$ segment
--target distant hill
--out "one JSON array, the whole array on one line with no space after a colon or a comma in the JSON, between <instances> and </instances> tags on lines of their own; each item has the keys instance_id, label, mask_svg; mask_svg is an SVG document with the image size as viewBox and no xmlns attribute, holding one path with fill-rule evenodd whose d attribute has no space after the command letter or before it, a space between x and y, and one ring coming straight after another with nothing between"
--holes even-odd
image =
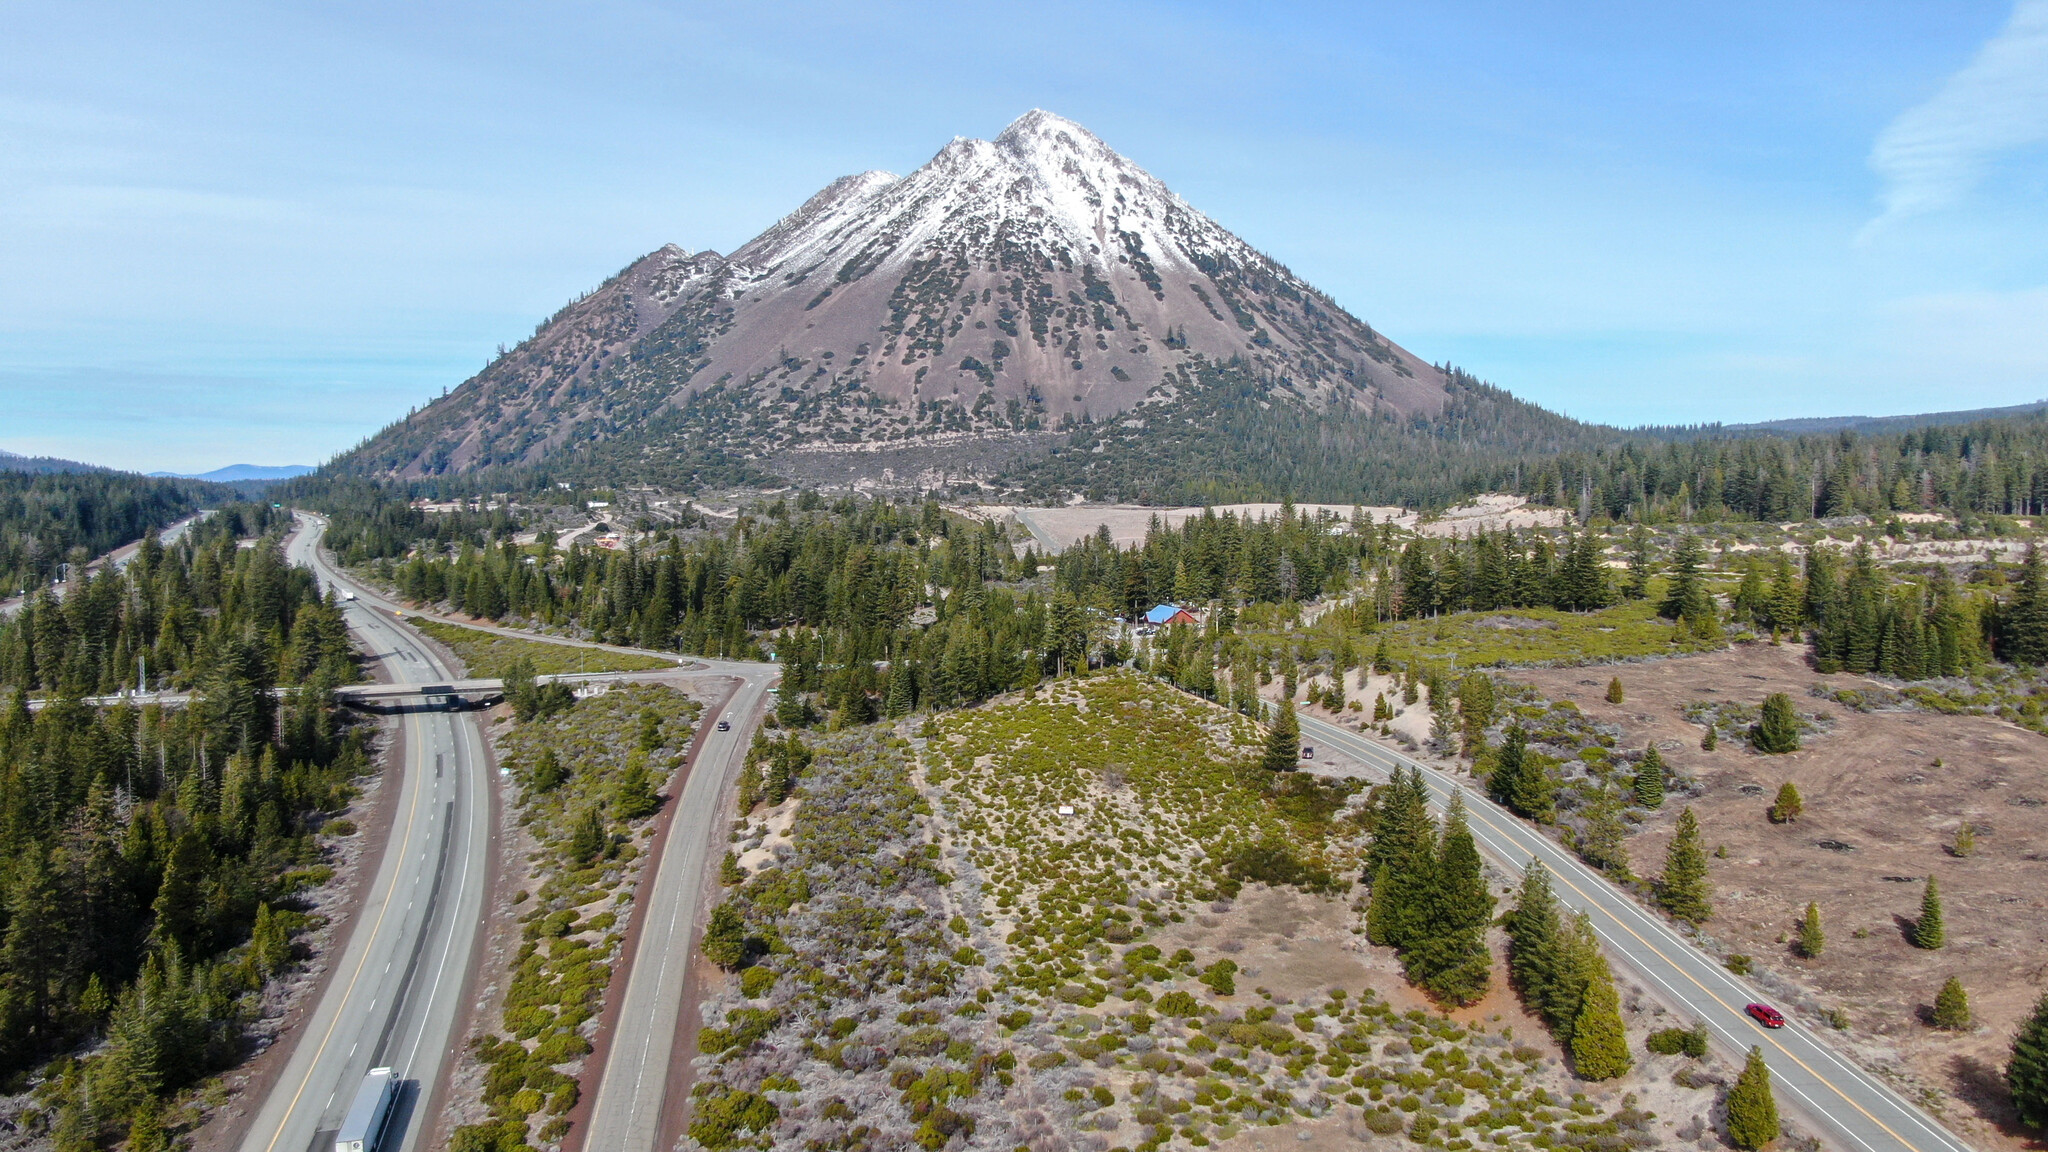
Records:
<instances>
[{"instance_id":1,"label":"distant hill","mask_svg":"<svg viewBox=\"0 0 2048 1152\"><path fill-rule=\"evenodd\" d=\"M147 474L153 477L191 479L225 483L244 481L261 481L289 479L309 474L316 470L313 466L303 465L264 466L247 464L235 464L203 473L191 474L159 471Z\"/></svg>"},{"instance_id":2,"label":"distant hill","mask_svg":"<svg viewBox=\"0 0 2048 1152\"><path fill-rule=\"evenodd\" d=\"M1899 432L1922 428L1967 425L1989 420L2048 414L2048 399L2020 405L1888 416L1855 415L1788 419L1748 423L1645 427L1635 431L1661 438L1684 439L1707 437L1769 435L1812 435L1843 431L1874 433Z\"/></svg>"},{"instance_id":3,"label":"distant hill","mask_svg":"<svg viewBox=\"0 0 2048 1152\"><path fill-rule=\"evenodd\" d=\"M76 473L110 471L103 467L60 458L20 455L0 449L0 471L7 471L42 474L53 473Z\"/></svg>"}]
</instances>

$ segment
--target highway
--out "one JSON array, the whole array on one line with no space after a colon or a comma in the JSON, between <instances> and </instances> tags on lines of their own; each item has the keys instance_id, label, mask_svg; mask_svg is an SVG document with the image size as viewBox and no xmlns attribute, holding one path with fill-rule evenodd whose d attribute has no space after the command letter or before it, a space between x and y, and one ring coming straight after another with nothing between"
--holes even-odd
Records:
<instances>
[{"instance_id":1,"label":"highway","mask_svg":"<svg viewBox=\"0 0 2048 1152\"><path fill-rule=\"evenodd\" d=\"M781 675L780 665L690 657L570 639L468 621L449 620L463 626L523 640L677 659L681 672L736 681L733 694L721 708L705 712L704 743L678 795L652 883L643 880L637 898L648 902L637 937L629 941L629 969L605 1063L596 1082L583 1087L593 1095L590 1118L580 1146L588 1152L653 1152L660 1137L672 1061L687 1061L691 1053L675 1051L677 1035L694 1004L684 1003L713 843L722 843L719 803L726 784L736 777L764 708L767 690ZM403 607L322 567L315 570L355 592L356 600L344 602L353 623L359 613L397 633L391 621L401 614L434 616ZM430 673L413 665L389 678L414 684L436 678L452 686L496 687L496 682L452 680L444 668ZM663 674L643 672L562 676L562 680L644 679ZM449 980L460 980L462 969L451 966ZM715 721L728 720L729 731L717 731ZM245 1144L244 1149L265 1152L262 1144Z\"/></svg>"},{"instance_id":2,"label":"highway","mask_svg":"<svg viewBox=\"0 0 2048 1152\"><path fill-rule=\"evenodd\" d=\"M1601 874L1477 792L1465 788L1470 825L1483 853L1517 876L1532 858L1544 861L1560 903L1588 913L1610 956L1669 1005L1704 1022L1725 1054L1739 1061L1753 1045L1762 1048L1780 1102L1819 1127L1824 1142L1852 1152L1969 1152L1969 1147L1878 1078L1845 1058L1796 1020L1779 1029L1763 1029L1743 1012L1744 1005L1766 998L1683 938L1669 924L1608 883ZM1303 740L1338 750L1363 762L1370 773L1384 780L1398 766L1420 768L1434 804L1441 808L1460 785L1439 771L1362 736L1310 716L1299 717Z\"/></svg>"},{"instance_id":3,"label":"highway","mask_svg":"<svg viewBox=\"0 0 2048 1152\"><path fill-rule=\"evenodd\" d=\"M675 810L651 889L607 1059L597 1084L589 1125L581 1146L590 1152L653 1152L659 1139L671 1061L693 1056L673 1050L685 1013L696 1008L684 1003L688 966L694 958L699 907L715 833L720 829L720 793L742 764L768 688L781 671L773 664L708 662L739 679L739 686L719 714L730 721L730 731L710 730L679 796L670 797Z\"/></svg>"},{"instance_id":4,"label":"highway","mask_svg":"<svg viewBox=\"0 0 2048 1152\"><path fill-rule=\"evenodd\" d=\"M406 1087L383 1152L422 1148L428 1103L454 1051L453 1032L481 928L492 824L483 736L473 713L416 711L402 716L403 771L387 770L385 788L398 790L389 840L318 1005L298 1028L287 1063L242 1141L243 1152L304 1152L332 1147L333 1132L368 1068L390 1065ZM344 618L388 679L410 682L452 678L450 671L412 630L356 601L343 602ZM309 567L327 585L352 587L318 552L325 521L307 515L287 548L291 562Z\"/></svg>"}]
</instances>

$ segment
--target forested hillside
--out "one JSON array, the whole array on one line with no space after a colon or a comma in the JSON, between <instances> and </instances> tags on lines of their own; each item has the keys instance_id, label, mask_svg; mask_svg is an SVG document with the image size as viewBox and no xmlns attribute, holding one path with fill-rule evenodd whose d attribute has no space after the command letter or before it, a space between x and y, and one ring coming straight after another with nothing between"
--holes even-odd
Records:
<instances>
[{"instance_id":1,"label":"forested hillside","mask_svg":"<svg viewBox=\"0 0 2048 1152\"><path fill-rule=\"evenodd\" d=\"M1679 429L1629 431L1568 420L1448 367L1449 398L1440 416L1410 420L1356 411L1315 411L1290 402L1285 387L1206 364L1174 404L1138 409L1124 419L1082 426L1048 456L1027 460L1000 479L1035 499L1081 493L1091 499L1154 504L1193 504L1282 499L1440 507L1481 492L1513 492L1540 503L1616 520L1792 520L1905 510L2030 515L2048 509L2048 413L2037 411L1974 423L1866 433L1848 431L1802 436L1714 435Z\"/></svg>"},{"instance_id":2,"label":"forested hillside","mask_svg":"<svg viewBox=\"0 0 2048 1152\"><path fill-rule=\"evenodd\" d=\"M221 501L233 495L216 486L193 481L144 477L111 471L39 472L0 469L0 598L52 581L63 562L82 562L140 538L149 528L160 528L199 509L204 503ZM12 463L0 458L0 467Z\"/></svg>"},{"instance_id":3,"label":"forested hillside","mask_svg":"<svg viewBox=\"0 0 2048 1152\"><path fill-rule=\"evenodd\" d=\"M241 1058L258 988L292 961L292 935L308 923L294 895L328 876L314 833L350 794L352 780L368 769L362 732L342 727L323 690L356 675L338 611L319 599L308 574L283 565L277 521L268 507L230 506L171 549L149 540L124 573L105 572L62 603L42 594L0 628L0 871L0 1074L14 1083L55 1058L37 1094L57 1148L78 1149L125 1137L137 1148L162 1148L167 1102L199 1079ZM133 680L133 658L147 652L153 680L196 687L202 693L188 708L92 708L75 697ZM30 691L54 692L48 707L30 711ZM250 549L236 543L242 533L267 533Z\"/></svg>"}]
</instances>

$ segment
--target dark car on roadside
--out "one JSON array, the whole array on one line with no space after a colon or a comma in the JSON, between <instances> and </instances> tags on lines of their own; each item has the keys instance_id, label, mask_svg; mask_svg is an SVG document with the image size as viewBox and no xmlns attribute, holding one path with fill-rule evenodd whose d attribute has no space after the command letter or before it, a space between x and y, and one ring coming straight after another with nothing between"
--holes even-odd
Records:
<instances>
[{"instance_id":1,"label":"dark car on roadside","mask_svg":"<svg viewBox=\"0 0 2048 1152\"><path fill-rule=\"evenodd\" d=\"M1786 1022L1784 1016L1776 1009L1760 1003L1751 1003L1746 1006L1745 1011L1763 1027L1775 1029L1783 1027Z\"/></svg>"}]
</instances>

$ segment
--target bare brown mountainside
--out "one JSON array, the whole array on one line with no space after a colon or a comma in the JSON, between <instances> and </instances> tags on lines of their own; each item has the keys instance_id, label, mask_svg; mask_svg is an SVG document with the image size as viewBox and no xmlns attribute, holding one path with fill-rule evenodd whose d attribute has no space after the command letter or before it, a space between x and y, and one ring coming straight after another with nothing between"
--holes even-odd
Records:
<instances>
[{"instance_id":1,"label":"bare brown mountainside","mask_svg":"<svg viewBox=\"0 0 2048 1152\"><path fill-rule=\"evenodd\" d=\"M1200 384L1202 366L1222 366L1276 384L1287 402L1311 408L1434 418L1447 401L1444 373L1387 340L1282 266L1223 229L1076 123L1032 110L991 141L957 138L906 178L875 171L841 178L730 256L664 247L630 265L440 400L373 437L341 463L349 469L411 478L541 462L554 453L608 444L608 455L651 458L694 445L756 459L810 451L844 452L1000 440L1172 401Z\"/></svg>"}]
</instances>

